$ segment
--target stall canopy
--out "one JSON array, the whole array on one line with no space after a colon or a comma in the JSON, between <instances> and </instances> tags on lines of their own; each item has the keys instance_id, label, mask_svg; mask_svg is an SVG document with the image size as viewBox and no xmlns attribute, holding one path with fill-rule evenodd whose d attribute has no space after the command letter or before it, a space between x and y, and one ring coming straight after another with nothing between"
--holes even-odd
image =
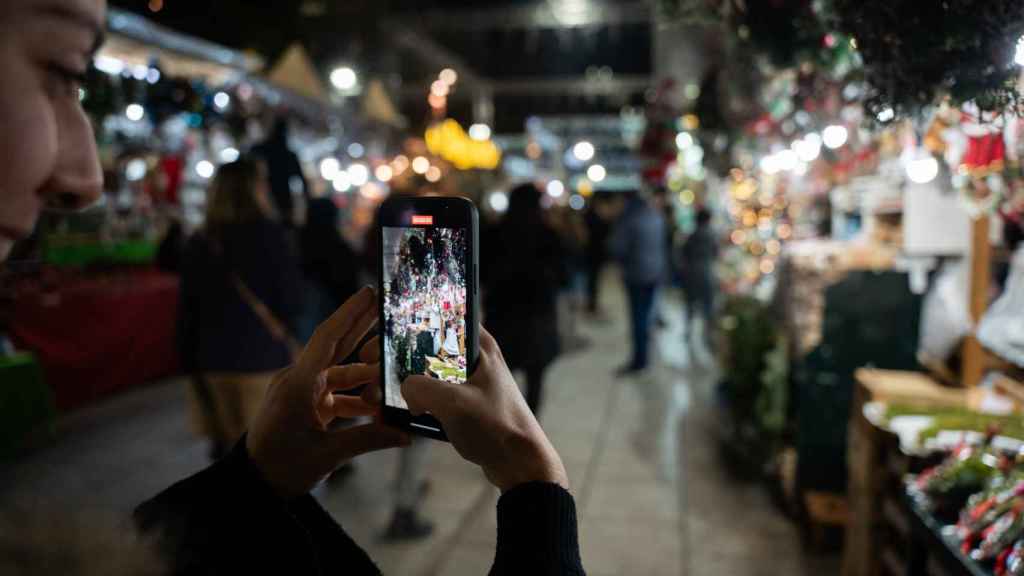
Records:
<instances>
[{"instance_id":1,"label":"stall canopy","mask_svg":"<svg viewBox=\"0 0 1024 576\"><path fill-rule=\"evenodd\" d=\"M223 84L241 76L252 74L263 68L264 62L260 57L230 49L220 45L173 31L135 14L117 9L110 9L108 17L108 39L96 57L130 71L147 68L154 60L158 61L163 73L173 76L200 78L211 84Z\"/></svg>"},{"instance_id":2,"label":"stall canopy","mask_svg":"<svg viewBox=\"0 0 1024 576\"><path fill-rule=\"evenodd\" d=\"M271 71L266 75L266 79L272 84L315 102L325 106L329 104L328 93L316 69L313 65L306 50L299 44L295 43L290 46L281 57Z\"/></svg>"},{"instance_id":3,"label":"stall canopy","mask_svg":"<svg viewBox=\"0 0 1024 576\"><path fill-rule=\"evenodd\" d=\"M362 103L362 111L366 117L399 129L406 127L407 119L399 113L386 91L381 81L377 79L373 79L368 83Z\"/></svg>"}]
</instances>

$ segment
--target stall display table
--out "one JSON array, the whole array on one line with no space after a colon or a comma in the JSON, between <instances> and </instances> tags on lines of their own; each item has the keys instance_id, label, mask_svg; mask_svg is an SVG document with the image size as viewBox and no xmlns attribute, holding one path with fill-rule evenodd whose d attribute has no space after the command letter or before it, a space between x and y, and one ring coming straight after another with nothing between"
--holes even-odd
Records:
<instances>
[{"instance_id":1,"label":"stall display table","mask_svg":"<svg viewBox=\"0 0 1024 576\"><path fill-rule=\"evenodd\" d=\"M57 266L74 266L79 267L95 264L120 265L146 265L153 262L159 246L154 242L141 240L110 243L90 242L80 242L65 244L54 244L47 246L44 250L44 259L47 263Z\"/></svg>"},{"instance_id":2,"label":"stall display table","mask_svg":"<svg viewBox=\"0 0 1024 576\"><path fill-rule=\"evenodd\" d=\"M25 291L16 299L10 333L20 348L33 351L41 364L48 384L55 394L57 408L65 410L84 405L115 392L175 373L177 369L175 330L178 296L178 277L148 269L130 269L101 275L76 277L52 291Z\"/></svg>"},{"instance_id":3,"label":"stall display table","mask_svg":"<svg viewBox=\"0 0 1024 576\"><path fill-rule=\"evenodd\" d=\"M10 356L0 356L0 460L15 456L25 448L26 443L33 433L52 424L55 414L55 410L52 392L46 385L40 366L31 354L18 354Z\"/></svg>"},{"instance_id":4,"label":"stall display table","mask_svg":"<svg viewBox=\"0 0 1024 576\"><path fill-rule=\"evenodd\" d=\"M946 534L943 525L909 496L904 498L911 537L904 574L908 576L992 576L992 571L974 561L963 553L958 542Z\"/></svg>"},{"instance_id":5,"label":"stall display table","mask_svg":"<svg viewBox=\"0 0 1024 576\"><path fill-rule=\"evenodd\" d=\"M848 489L850 517L845 536L843 576L874 576L880 574L902 574L897 567L903 565L909 531L901 505L904 474L914 471L915 462L901 451L896 435L877 426L864 415L864 405L869 402L935 407L962 407L976 404L976 392L942 385L924 373L860 368L855 373L856 386L849 416Z\"/></svg>"}]
</instances>

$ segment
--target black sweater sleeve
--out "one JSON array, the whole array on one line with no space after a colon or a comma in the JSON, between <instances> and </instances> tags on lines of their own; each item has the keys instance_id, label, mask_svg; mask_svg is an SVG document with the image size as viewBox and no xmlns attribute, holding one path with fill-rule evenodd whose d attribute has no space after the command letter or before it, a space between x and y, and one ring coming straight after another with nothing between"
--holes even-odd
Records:
<instances>
[{"instance_id":1,"label":"black sweater sleeve","mask_svg":"<svg viewBox=\"0 0 1024 576\"><path fill-rule=\"evenodd\" d=\"M157 537L174 575L237 574L284 574L305 575L338 574L378 575L379 571L367 555L309 494L287 502L277 496L265 482L247 455L243 438L227 457L200 472L177 483L137 508L134 519L141 530Z\"/></svg>"},{"instance_id":2,"label":"black sweater sleeve","mask_svg":"<svg viewBox=\"0 0 1024 576\"><path fill-rule=\"evenodd\" d=\"M174 575L255 574L323 575L327 574L380 575L379 569L310 494L286 503L271 490L246 454L244 437L224 459L196 474L177 483L135 509L135 521L143 532L157 537ZM573 497L559 485L543 483L528 483L508 491L499 499L497 551L491 575L586 576L579 555L576 512Z\"/></svg>"},{"instance_id":3,"label":"black sweater sleeve","mask_svg":"<svg viewBox=\"0 0 1024 576\"><path fill-rule=\"evenodd\" d=\"M497 519L498 532L496 557L490 575L497 576L529 574L539 576L585 576L579 552L576 510L573 497L564 489L556 484L535 482L515 487L502 495L498 502Z\"/></svg>"}]
</instances>

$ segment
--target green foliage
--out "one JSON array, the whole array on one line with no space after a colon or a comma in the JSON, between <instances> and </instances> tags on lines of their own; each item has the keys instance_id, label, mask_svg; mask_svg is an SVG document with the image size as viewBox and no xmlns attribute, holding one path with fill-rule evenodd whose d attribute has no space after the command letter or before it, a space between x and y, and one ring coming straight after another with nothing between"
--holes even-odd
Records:
<instances>
[{"instance_id":1,"label":"green foliage","mask_svg":"<svg viewBox=\"0 0 1024 576\"><path fill-rule=\"evenodd\" d=\"M762 376L767 366L767 356L776 345L776 331L767 306L754 298L743 296L731 297L725 304L720 324L725 334L728 352L723 366L727 392L736 417L740 421L750 422L755 418L758 399L763 390Z\"/></svg>"},{"instance_id":2,"label":"green foliage","mask_svg":"<svg viewBox=\"0 0 1024 576\"><path fill-rule=\"evenodd\" d=\"M872 115L890 107L900 114L915 114L948 94L956 104L974 100L984 109L1021 109L1021 95L1016 91L1015 82L1020 70L1013 62L1017 42L1024 33L1024 8L1019 0L889 0L885 2L865 2L861 0L832 0L828 10L840 30L856 39L869 89L865 105Z\"/></svg>"}]
</instances>

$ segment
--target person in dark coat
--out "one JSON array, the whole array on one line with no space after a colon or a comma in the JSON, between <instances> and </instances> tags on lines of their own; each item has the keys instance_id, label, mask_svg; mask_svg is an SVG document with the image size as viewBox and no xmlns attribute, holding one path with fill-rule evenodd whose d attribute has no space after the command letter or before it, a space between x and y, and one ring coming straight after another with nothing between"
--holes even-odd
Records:
<instances>
[{"instance_id":1,"label":"person in dark coat","mask_svg":"<svg viewBox=\"0 0 1024 576\"><path fill-rule=\"evenodd\" d=\"M626 205L616 224L611 243L611 252L622 267L630 308L631 324L632 360L617 372L622 376L644 371L648 368L650 335L658 288L666 280L668 259L666 253L664 216L638 191L632 191L629 195Z\"/></svg>"},{"instance_id":2,"label":"person in dark coat","mask_svg":"<svg viewBox=\"0 0 1024 576\"><path fill-rule=\"evenodd\" d=\"M294 201L294 195L300 195L308 202L310 195L310 189L302 171L298 158L288 145L288 120L280 117L275 123L267 140L251 149L253 154L263 159L267 167L270 184L271 196L282 223L288 227L295 227L298 221ZM301 189L293 192L293 186L297 186Z\"/></svg>"},{"instance_id":3,"label":"person in dark coat","mask_svg":"<svg viewBox=\"0 0 1024 576\"><path fill-rule=\"evenodd\" d=\"M585 255L587 279L587 312L593 315L599 313L600 276L609 258L608 249L608 244L611 232L611 224L607 216L604 212L604 207L608 201L599 192L594 198L585 216L588 241L586 245Z\"/></svg>"},{"instance_id":4,"label":"person in dark coat","mask_svg":"<svg viewBox=\"0 0 1024 576\"><path fill-rule=\"evenodd\" d=\"M711 213L705 208L700 208L696 215L697 228L687 239L681 248L679 261L687 310L687 337L693 345L694 322L698 316L703 318L705 339L709 349L711 345L711 325L714 293L713 268L717 253L717 245L711 227Z\"/></svg>"},{"instance_id":5,"label":"person in dark coat","mask_svg":"<svg viewBox=\"0 0 1024 576\"><path fill-rule=\"evenodd\" d=\"M561 248L557 233L544 221L541 203L541 193L533 184L524 184L512 190L508 210L504 218L487 238L488 244L481 246L481 251L489 265L483 270L487 275L481 280L485 289L485 324L501 344L506 359L511 367L525 371L528 404L535 413L539 412L545 369L558 356L560 344L557 329L556 304L564 270Z\"/></svg>"},{"instance_id":6,"label":"person in dark coat","mask_svg":"<svg viewBox=\"0 0 1024 576\"><path fill-rule=\"evenodd\" d=\"M178 325L178 346L183 369L196 380L193 422L197 432L211 440L214 454L224 451L237 441L255 414L275 372L291 363L291 352L279 335L273 334L256 308L262 305L294 335L302 305L301 276L297 259L284 228L273 219L274 212L268 194L265 171L259 160L244 157L220 168L212 183L205 227L188 241L181 265L180 303ZM246 289L257 302L245 297Z\"/></svg>"},{"instance_id":7,"label":"person in dark coat","mask_svg":"<svg viewBox=\"0 0 1024 576\"><path fill-rule=\"evenodd\" d=\"M359 289L358 273L359 262L356 254L338 230L339 210L331 198L318 198L309 201L306 222L299 235L299 239L302 267L307 283L306 305L299 334L305 339L311 336L313 329Z\"/></svg>"}]
</instances>

